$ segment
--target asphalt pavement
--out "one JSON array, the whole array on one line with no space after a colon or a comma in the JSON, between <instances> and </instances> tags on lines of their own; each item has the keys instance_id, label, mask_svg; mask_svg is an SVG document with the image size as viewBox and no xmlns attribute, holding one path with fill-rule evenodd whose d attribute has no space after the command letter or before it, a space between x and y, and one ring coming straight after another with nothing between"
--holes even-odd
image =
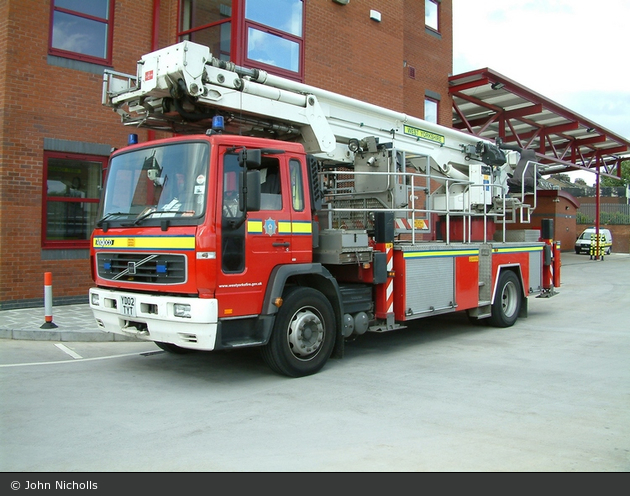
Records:
<instances>
[{"instance_id":1,"label":"asphalt pavement","mask_svg":"<svg viewBox=\"0 0 630 496\"><path fill-rule=\"evenodd\" d=\"M52 307L56 330L40 329L45 320L43 309L0 311L0 328L10 328L13 339L0 339L0 472L19 474L8 481L44 480L18 475L31 472L167 472L380 472L384 471L433 472L630 472L630 386L628 312L630 305L630 254L613 253L602 261L590 260L588 255L562 254L562 285L554 298L530 298L528 315L509 329L470 325L465 315L457 313L419 319L397 332L368 333L346 344L344 359L330 360L320 373L294 380L272 372L254 348L182 355L165 353L150 343L99 342L61 343L53 341L57 331L62 339L112 339L97 329L86 305Z\"/></svg>"}]
</instances>

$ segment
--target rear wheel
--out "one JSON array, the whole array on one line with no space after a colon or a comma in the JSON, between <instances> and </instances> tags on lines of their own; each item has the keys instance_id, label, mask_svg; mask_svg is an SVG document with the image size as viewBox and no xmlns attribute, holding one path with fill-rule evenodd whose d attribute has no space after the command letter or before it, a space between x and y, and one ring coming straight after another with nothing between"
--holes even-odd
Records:
<instances>
[{"instance_id":1,"label":"rear wheel","mask_svg":"<svg viewBox=\"0 0 630 496\"><path fill-rule=\"evenodd\" d=\"M492 305L491 315L488 320L493 326L500 327L508 327L513 325L516 321L520 312L521 302L521 292L519 280L515 273L509 270L504 270L500 274L496 290L495 299Z\"/></svg>"},{"instance_id":2,"label":"rear wheel","mask_svg":"<svg viewBox=\"0 0 630 496\"><path fill-rule=\"evenodd\" d=\"M284 301L277 314L273 331L268 344L262 348L262 356L268 366L278 373L291 377L299 377L313 374L319 371L325 364L332 352L335 340L335 319L332 306L325 296L318 291L307 287L296 287L290 289L283 297Z\"/></svg>"}]
</instances>

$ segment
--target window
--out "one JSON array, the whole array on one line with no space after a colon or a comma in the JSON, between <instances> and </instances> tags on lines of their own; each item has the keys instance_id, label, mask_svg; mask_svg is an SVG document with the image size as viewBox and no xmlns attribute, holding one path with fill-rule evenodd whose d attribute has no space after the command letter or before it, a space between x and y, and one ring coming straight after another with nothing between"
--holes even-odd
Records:
<instances>
[{"instance_id":1,"label":"window","mask_svg":"<svg viewBox=\"0 0 630 496\"><path fill-rule=\"evenodd\" d=\"M102 210L98 217L110 216L110 222L128 222L131 215L137 216L155 212L146 217L146 224L168 218L171 225L195 224L198 218L204 214L206 183L208 172L209 148L206 143L192 142L180 142L157 147L141 148L116 155L109 165L106 192L103 199Z\"/></svg>"},{"instance_id":2,"label":"window","mask_svg":"<svg viewBox=\"0 0 630 496\"><path fill-rule=\"evenodd\" d=\"M430 29L434 31L439 32L439 0L425 0L425 26Z\"/></svg>"},{"instance_id":3,"label":"window","mask_svg":"<svg viewBox=\"0 0 630 496\"><path fill-rule=\"evenodd\" d=\"M179 41L186 40L208 46L213 56L219 59L227 61L231 59L232 13L232 0L182 0L180 4Z\"/></svg>"},{"instance_id":4,"label":"window","mask_svg":"<svg viewBox=\"0 0 630 496\"><path fill-rule=\"evenodd\" d=\"M53 55L101 64L111 65L114 0L52 0L51 5L51 28L49 46L49 53Z\"/></svg>"},{"instance_id":5,"label":"window","mask_svg":"<svg viewBox=\"0 0 630 496\"><path fill-rule=\"evenodd\" d=\"M56 152L44 151L44 172L45 186L43 196L42 235L42 244L44 248L89 248L89 240L95 224L101 189L103 173L108 158L99 156L78 155Z\"/></svg>"},{"instance_id":6,"label":"window","mask_svg":"<svg viewBox=\"0 0 630 496\"><path fill-rule=\"evenodd\" d=\"M438 101L431 98L425 97L424 110L424 120L434 123L438 123Z\"/></svg>"},{"instance_id":7,"label":"window","mask_svg":"<svg viewBox=\"0 0 630 496\"><path fill-rule=\"evenodd\" d=\"M302 183L302 174L301 165L299 161L291 159L289 165L291 186L293 207L294 211L304 211L304 197Z\"/></svg>"},{"instance_id":8,"label":"window","mask_svg":"<svg viewBox=\"0 0 630 496\"><path fill-rule=\"evenodd\" d=\"M188 40L208 46L213 56L225 60L230 60L242 66L264 69L275 74L300 80L303 76L303 33L304 27L303 0L180 0L178 39Z\"/></svg>"},{"instance_id":9,"label":"window","mask_svg":"<svg viewBox=\"0 0 630 496\"><path fill-rule=\"evenodd\" d=\"M282 195L279 162L277 158L263 157L261 172L261 210L282 210Z\"/></svg>"},{"instance_id":10,"label":"window","mask_svg":"<svg viewBox=\"0 0 630 496\"><path fill-rule=\"evenodd\" d=\"M301 53L303 30L303 0L246 0L245 15L246 37L246 61L255 66L259 63L276 67L294 74L301 72Z\"/></svg>"},{"instance_id":11,"label":"window","mask_svg":"<svg viewBox=\"0 0 630 496\"><path fill-rule=\"evenodd\" d=\"M245 217L241 208L239 196L242 186L243 171L236 153L224 153L222 215L221 254L222 271L226 273L239 273L245 270L245 222L238 222Z\"/></svg>"}]
</instances>

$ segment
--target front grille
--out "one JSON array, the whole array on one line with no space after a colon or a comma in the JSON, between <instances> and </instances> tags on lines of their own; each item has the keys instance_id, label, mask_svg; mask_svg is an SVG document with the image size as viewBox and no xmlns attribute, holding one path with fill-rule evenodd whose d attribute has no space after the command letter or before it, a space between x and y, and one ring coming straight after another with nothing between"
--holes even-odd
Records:
<instances>
[{"instance_id":1,"label":"front grille","mask_svg":"<svg viewBox=\"0 0 630 496\"><path fill-rule=\"evenodd\" d=\"M187 262L185 255L161 254L112 253L97 253L98 276L105 279L140 283L161 284L177 284L186 282Z\"/></svg>"}]
</instances>

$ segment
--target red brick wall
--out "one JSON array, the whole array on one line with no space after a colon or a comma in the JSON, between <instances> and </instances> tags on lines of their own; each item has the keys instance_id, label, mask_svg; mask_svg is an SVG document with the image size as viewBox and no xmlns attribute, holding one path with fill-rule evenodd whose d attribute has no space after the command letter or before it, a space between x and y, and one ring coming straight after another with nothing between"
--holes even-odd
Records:
<instances>
[{"instance_id":1,"label":"red brick wall","mask_svg":"<svg viewBox=\"0 0 630 496\"><path fill-rule=\"evenodd\" d=\"M425 88L441 95L439 123L450 127L452 111L450 98L448 94L448 77L452 69L452 0L446 0L441 3L441 39L426 32L424 25L424 2L417 0L381 0L377 2L354 0L343 6L330 1L306 0L305 11L307 22L305 32L305 83L418 117L423 118ZM371 20L369 14L372 9L381 13L381 23ZM416 79L409 78L409 65L416 69Z\"/></svg>"},{"instance_id":2,"label":"red brick wall","mask_svg":"<svg viewBox=\"0 0 630 496\"><path fill-rule=\"evenodd\" d=\"M403 0L381 0L377 3L361 0L351 1L348 5L342 6L331 1L327 2L310 0L305 6L306 25L305 34L305 83L396 110L403 110L402 82L403 39L401 35L403 19ZM378 10L382 17L381 23L370 19L370 9Z\"/></svg>"},{"instance_id":3,"label":"red brick wall","mask_svg":"<svg viewBox=\"0 0 630 496\"><path fill-rule=\"evenodd\" d=\"M577 206L577 202L575 198L561 190L539 190L536 201L536 207L531 216L531 223L519 223L507 224L506 229L510 230L529 229L541 229L542 219L552 219L554 231L553 235L555 240L560 242L561 251L573 251L575 239L581 231L577 231L576 224ZM534 205L534 198L529 194L525 199L525 203Z\"/></svg>"},{"instance_id":4,"label":"red brick wall","mask_svg":"<svg viewBox=\"0 0 630 496\"><path fill-rule=\"evenodd\" d=\"M452 4L451 0L440 2L440 36L427 32L424 26L424 2L416 0L406 0L404 11L404 59L407 65L403 70L404 92L404 112L416 117L424 118L424 108L425 90L430 90L442 96L438 106L438 123L445 126L451 127L452 119L452 99L448 93L448 77L452 70ZM409 67L415 69L415 79L410 77Z\"/></svg>"},{"instance_id":5,"label":"red brick wall","mask_svg":"<svg viewBox=\"0 0 630 496\"><path fill-rule=\"evenodd\" d=\"M4 66L0 97L3 109L0 166L0 304L10 304L16 301L42 298L44 272L53 272L53 297L83 296L92 284L88 260L43 260L41 247L43 172L43 138L48 138L104 144L119 147L125 145L129 130L121 125L117 114L100 105L102 77L91 73L49 65L47 61L50 9L49 3L41 0L13 0L2 4L10 6L0 11L3 15L0 25L0 47ZM150 50L152 1L116 0L113 67L116 71L135 73L138 56ZM146 132L139 132L141 139L146 139Z\"/></svg>"}]
</instances>

